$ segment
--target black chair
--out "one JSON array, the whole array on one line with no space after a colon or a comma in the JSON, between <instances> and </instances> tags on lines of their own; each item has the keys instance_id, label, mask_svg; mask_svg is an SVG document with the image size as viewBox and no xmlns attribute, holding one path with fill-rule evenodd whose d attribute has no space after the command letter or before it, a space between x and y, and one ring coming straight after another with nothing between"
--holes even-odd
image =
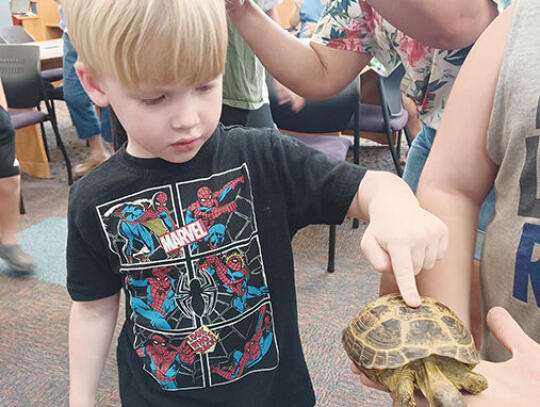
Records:
<instances>
[{"instance_id":1,"label":"black chair","mask_svg":"<svg viewBox=\"0 0 540 407\"><path fill-rule=\"evenodd\" d=\"M279 129L286 132L295 132L289 134L325 154L330 158L338 160L345 160L349 149L353 144L349 137L320 135L326 133L344 132L350 121L354 126L354 140L353 159L355 164L359 164L359 128L360 82L358 77L337 95L331 98L322 100L306 100L306 104L303 109L298 112L291 111L289 104L279 105L273 89L273 79L267 72L267 83L269 90L269 96L273 119ZM329 232L329 242L327 272L334 272L335 262L336 225L330 225ZM359 223L356 218L353 222L353 228L358 228ZM293 133L310 133L308 134L295 134Z\"/></svg>"},{"instance_id":2,"label":"black chair","mask_svg":"<svg viewBox=\"0 0 540 407\"><path fill-rule=\"evenodd\" d=\"M35 42L34 37L20 26L5 26L0 28L0 43L11 44L19 44L26 43ZM54 68L41 71L42 78L48 82L53 82L58 81L63 79L63 68Z\"/></svg>"},{"instance_id":3,"label":"black chair","mask_svg":"<svg viewBox=\"0 0 540 407\"><path fill-rule=\"evenodd\" d=\"M388 146L397 174L402 176L402 169L399 161L402 132L404 133L409 147L412 141L406 127L408 116L407 111L403 108L402 99L402 95L400 87L405 71L404 67L400 64L388 77L378 76L377 80L381 101L380 106L360 103L358 109L359 125L359 131L374 133L382 133L386 135ZM353 129L355 124L351 121L346 128Z\"/></svg>"},{"instance_id":4,"label":"black chair","mask_svg":"<svg viewBox=\"0 0 540 407\"><path fill-rule=\"evenodd\" d=\"M28 126L49 121L55 134L56 142L63 155L66 165L68 184L72 184L73 180L70 161L59 132L56 118L54 114L41 77L39 68L40 64L40 54L39 47L30 45L0 44L0 77L3 83L8 105L12 109L27 109L25 110L8 110L14 128L18 129ZM40 105L43 100L46 112L40 111Z\"/></svg>"}]
</instances>

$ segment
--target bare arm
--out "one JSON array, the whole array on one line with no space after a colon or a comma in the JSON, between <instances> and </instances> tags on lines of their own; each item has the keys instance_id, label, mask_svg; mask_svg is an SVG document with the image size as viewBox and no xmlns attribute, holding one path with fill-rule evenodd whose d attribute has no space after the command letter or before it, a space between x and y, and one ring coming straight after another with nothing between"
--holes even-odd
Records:
<instances>
[{"instance_id":1,"label":"bare arm","mask_svg":"<svg viewBox=\"0 0 540 407\"><path fill-rule=\"evenodd\" d=\"M497 9L495 3L491 0L454 0L450 1L428 0L404 0L397 2L393 0L366 0L369 4L379 12L384 18L401 31L425 45L441 49L457 49L473 44L483 31L497 15Z\"/></svg>"},{"instance_id":2,"label":"bare arm","mask_svg":"<svg viewBox=\"0 0 540 407\"><path fill-rule=\"evenodd\" d=\"M356 52L339 50L313 43L307 44L291 35L272 20L250 0L239 1L240 5L229 6L228 10L229 18L263 64L273 77L285 86L301 96L312 99L320 99L329 97L338 93L356 77L372 57L368 55ZM232 3L239 3L235 0Z\"/></svg>"},{"instance_id":3,"label":"bare arm","mask_svg":"<svg viewBox=\"0 0 540 407\"><path fill-rule=\"evenodd\" d=\"M7 111L8 108L7 103L7 102L4 90L1 80L0 78L0 106L1 106Z\"/></svg>"},{"instance_id":4,"label":"bare arm","mask_svg":"<svg viewBox=\"0 0 540 407\"><path fill-rule=\"evenodd\" d=\"M484 198L492 187L497 168L488 155L486 146L487 134L496 86L511 21L511 8L495 20L480 38L471 51L457 78L448 101L443 119L420 180L417 196L422 206L442 219L449 227L449 243L447 255L432 271L419 274L418 284L422 293L436 298L453 308L466 324L469 324L469 305L473 252L477 226L479 208Z\"/></svg>"},{"instance_id":5,"label":"bare arm","mask_svg":"<svg viewBox=\"0 0 540 407\"><path fill-rule=\"evenodd\" d=\"M70 380L70 407L86 407L95 405L95 394L108 353L117 319L120 293L97 301L83 302L74 302L71 309L69 329L69 358Z\"/></svg>"},{"instance_id":6,"label":"bare arm","mask_svg":"<svg viewBox=\"0 0 540 407\"><path fill-rule=\"evenodd\" d=\"M400 178L388 172L378 171L368 171L359 186L358 192L349 209L348 216L370 220L361 242L362 249L376 270L390 276L395 276L399 290L407 304L411 306L419 306L420 302L414 276L422 269L430 269L445 252L447 243L447 231L445 225L433 215L421 208L408 185Z\"/></svg>"}]
</instances>

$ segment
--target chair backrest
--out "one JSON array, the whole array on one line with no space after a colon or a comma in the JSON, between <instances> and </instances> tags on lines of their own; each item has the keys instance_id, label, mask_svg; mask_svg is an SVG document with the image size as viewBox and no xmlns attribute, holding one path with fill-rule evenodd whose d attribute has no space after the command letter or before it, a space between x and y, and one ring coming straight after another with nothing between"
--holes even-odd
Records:
<instances>
[{"instance_id":1,"label":"chair backrest","mask_svg":"<svg viewBox=\"0 0 540 407\"><path fill-rule=\"evenodd\" d=\"M401 82L405 72L405 67L401 64L387 77L383 77L379 75L378 81L381 98L381 107L386 105L388 113L392 116L401 116L403 109L401 87Z\"/></svg>"},{"instance_id":2,"label":"chair backrest","mask_svg":"<svg viewBox=\"0 0 540 407\"><path fill-rule=\"evenodd\" d=\"M8 105L11 108L32 108L37 107L44 98L44 91L40 73L40 51L38 46L28 45L0 44L0 75L4 88Z\"/></svg>"},{"instance_id":3,"label":"chair backrest","mask_svg":"<svg viewBox=\"0 0 540 407\"><path fill-rule=\"evenodd\" d=\"M21 26L7 26L3 27L0 27L0 39L3 43L12 44L16 44L32 42L36 40Z\"/></svg>"},{"instance_id":4,"label":"chair backrest","mask_svg":"<svg viewBox=\"0 0 540 407\"><path fill-rule=\"evenodd\" d=\"M290 109L290 104L279 105L274 94L272 85L273 80L267 73L267 82L269 90L269 96L273 119L279 129L303 133L327 133L340 132L346 129L351 118L360 99L360 83L359 78L355 78L349 85L338 94L330 98L322 100L306 100L306 104L302 110L295 112Z\"/></svg>"}]
</instances>

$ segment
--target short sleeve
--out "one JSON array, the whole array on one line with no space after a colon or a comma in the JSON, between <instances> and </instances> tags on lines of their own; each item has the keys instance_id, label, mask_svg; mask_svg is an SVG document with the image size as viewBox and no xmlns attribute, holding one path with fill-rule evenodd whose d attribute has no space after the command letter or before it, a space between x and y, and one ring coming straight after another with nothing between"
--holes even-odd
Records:
<instances>
[{"instance_id":1,"label":"short sleeve","mask_svg":"<svg viewBox=\"0 0 540 407\"><path fill-rule=\"evenodd\" d=\"M312 38L314 42L333 48L364 53L375 57L379 64L380 72L392 72L401 61L396 46L396 39L402 35L398 30L382 18L379 13L370 6L365 0L329 0Z\"/></svg>"},{"instance_id":2,"label":"short sleeve","mask_svg":"<svg viewBox=\"0 0 540 407\"><path fill-rule=\"evenodd\" d=\"M101 235L101 230L95 209L86 204L88 197L78 195L75 184L70 193L68 209L68 229L66 257L67 271L67 290L74 301L90 301L108 297L118 292L121 287L121 275L117 273L108 255L108 251Z\"/></svg>"},{"instance_id":3,"label":"short sleeve","mask_svg":"<svg viewBox=\"0 0 540 407\"><path fill-rule=\"evenodd\" d=\"M275 138L272 148L272 156L274 161L281 170L282 186L287 204L291 229L296 230L310 224L338 224L342 223L354 197L358 191L358 187L366 171L363 167L344 161L329 160L325 155L294 138L287 136L280 136Z\"/></svg>"}]
</instances>

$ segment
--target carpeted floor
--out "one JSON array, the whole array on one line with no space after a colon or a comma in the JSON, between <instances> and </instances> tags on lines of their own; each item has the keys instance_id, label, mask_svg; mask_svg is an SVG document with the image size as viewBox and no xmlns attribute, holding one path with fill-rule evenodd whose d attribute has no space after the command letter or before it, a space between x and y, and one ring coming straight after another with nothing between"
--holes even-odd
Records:
<instances>
[{"instance_id":1,"label":"carpeted floor","mask_svg":"<svg viewBox=\"0 0 540 407\"><path fill-rule=\"evenodd\" d=\"M52 179L39 180L23 175L22 185L27 213L21 217L20 243L36 259L37 271L30 276L19 276L7 271L4 263L0 266L0 292L1 326L0 335L0 407L56 407L67 406L68 371L67 366L67 331L70 301L65 288L65 269L66 207L68 190L63 162L49 131ZM299 232L293 241L295 255L299 320L306 359L312 376L319 406L336 407L372 406L379 407L392 405L386 394L362 386L356 376L350 372L350 366L340 344L341 330L360 307L377 295L378 275L371 270L360 250L360 241L364 224L357 230L352 229L352 223L349 219L337 230L336 273L326 274L328 226L310 226ZM111 351L99 388L97 406L119 406L114 350ZM60 103L58 107L59 127L74 165L85 158L86 150L85 144L78 140L64 105ZM389 170L393 168L387 148L364 141L361 153L362 164L369 168Z\"/></svg>"}]
</instances>

